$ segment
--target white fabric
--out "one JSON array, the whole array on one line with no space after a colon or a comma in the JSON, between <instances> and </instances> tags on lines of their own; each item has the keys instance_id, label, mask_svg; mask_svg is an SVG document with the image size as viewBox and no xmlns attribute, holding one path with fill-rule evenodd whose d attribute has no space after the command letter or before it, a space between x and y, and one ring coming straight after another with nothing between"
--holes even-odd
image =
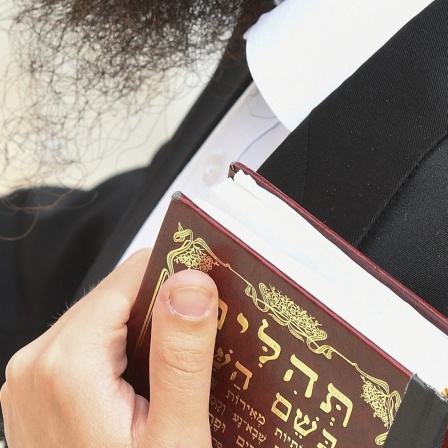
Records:
<instances>
[{"instance_id":1,"label":"white fabric","mask_svg":"<svg viewBox=\"0 0 448 448\"><path fill-rule=\"evenodd\" d=\"M265 15L247 32L247 55L250 71L257 86L270 107L281 121L289 130L293 130L310 112L392 37L400 29L410 20L430 4L431 0L287 0Z\"/></svg>"},{"instance_id":2,"label":"white fabric","mask_svg":"<svg viewBox=\"0 0 448 448\"><path fill-rule=\"evenodd\" d=\"M230 163L237 160L256 170L269 156L288 134L288 130L283 126L268 107L255 86L251 85L235 104L167 191L159 202L126 251L120 262L140 248L153 246L161 224L169 204L172 194L177 191L181 191L189 197L202 197L206 199L211 186L220 182L226 177Z\"/></svg>"}]
</instances>

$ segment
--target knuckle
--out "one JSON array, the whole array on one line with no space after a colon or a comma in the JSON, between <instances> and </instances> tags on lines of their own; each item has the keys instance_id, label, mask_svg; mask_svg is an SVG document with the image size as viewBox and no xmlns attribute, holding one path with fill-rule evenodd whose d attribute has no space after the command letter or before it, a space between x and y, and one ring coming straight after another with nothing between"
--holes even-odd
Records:
<instances>
[{"instance_id":1,"label":"knuckle","mask_svg":"<svg viewBox=\"0 0 448 448\"><path fill-rule=\"evenodd\" d=\"M64 396L68 397L72 392L72 384L74 379L72 374L73 370L69 368L69 364L61 347L56 344L52 344L38 357L34 365L33 376L33 382L34 388L40 389L40 392L53 397L60 397Z\"/></svg>"},{"instance_id":2,"label":"knuckle","mask_svg":"<svg viewBox=\"0 0 448 448\"><path fill-rule=\"evenodd\" d=\"M13 387L17 384L20 385L22 381L22 379L32 371L32 366L31 357L28 349L26 347L16 352L9 361L6 367L5 374L6 380L9 385Z\"/></svg>"},{"instance_id":3,"label":"knuckle","mask_svg":"<svg viewBox=\"0 0 448 448\"><path fill-rule=\"evenodd\" d=\"M54 348L48 348L45 352L40 355L36 361L34 368L34 372L36 376L41 380L49 380L57 369L58 361L59 357Z\"/></svg>"},{"instance_id":4,"label":"knuckle","mask_svg":"<svg viewBox=\"0 0 448 448\"><path fill-rule=\"evenodd\" d=\"M14 391L20 390L38 385L40 387L51 388L56 381L63 383L69 381L70 370L67 365L67 353L58 344L53 341L49 346L42 350L37 347L32 343L18 351L10 360L6 366L5 377L9 388Z\"/></svg>"}]
</instances>

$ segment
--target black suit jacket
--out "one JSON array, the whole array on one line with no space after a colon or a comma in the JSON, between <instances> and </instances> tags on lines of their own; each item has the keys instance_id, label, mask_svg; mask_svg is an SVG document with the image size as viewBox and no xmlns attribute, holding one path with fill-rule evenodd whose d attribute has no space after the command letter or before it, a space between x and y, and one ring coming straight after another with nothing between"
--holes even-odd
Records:
<instances>
[{"instance_id":1,"label":"black suit jacket","mask_svg":"<svg viewBox=\"0 0 448 448\"><path fill-rule=\"evenodd\" d=\"M261 168L262 174L443 313L448 316L448 233L447 229L448 207L448 144L446 140L448 110L448 5L444 0L437 0L400 32L339 88L315 109ZM168 186L204 141L219 121L251 81L244 58L234 58L242 42L233 42L213 78L172 139L162 147L148 167L115 177L91 191L68 192L49 188L36 191L18 191L5 200L0 210L0 279L1 285L0 342L0 366L2 371L12 353L44 331L70 303L79 298L112 270L137 231ZM55 194L61 198L56 207L44 207L54 202Z\"/></svg>"}]
</instances>

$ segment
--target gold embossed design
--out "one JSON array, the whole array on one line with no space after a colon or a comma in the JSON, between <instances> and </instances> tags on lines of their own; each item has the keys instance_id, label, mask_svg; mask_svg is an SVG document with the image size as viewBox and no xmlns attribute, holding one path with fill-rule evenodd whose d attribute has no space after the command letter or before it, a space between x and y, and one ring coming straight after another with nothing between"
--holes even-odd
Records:
<instances>
[{"instance_id":1,"label":"gold embossed design","mask_svg":"<svg viewBox=\"0 0 448 448\"><path fill-rule=\"evenodd\" d=\"M206 273L210 271L214 266L218 266L222 263L213 253L209 247L202 238L193 239L193 232L188 229L184 230L179 222L178 226L178 230L173 237L174 242L183 243L181 247L170 252L167 257L169 275L174 274L174 268L173 263L182 264L187 268L200 270Z\"/></svg>"},{"instance_id":2,"label":"gold embossed design","mask_svg":"<svg viewBox=\"0 0 448 448\"><path fill-rule=\"evenodd\" d=\"M245 283L244 292L253 302L260 311L268 314L279 324L288 328L291 334L299 340L306 343L309 349L317 355L323 355L326 359L331 360L333 355L337 355L353 367L359 373L363 383L363 390L361 396L364 400L373 410L373 417L381 419L385 427L389 430L401 402L401 395L396 391L390 392L387 382L373 377L360 369L357 363L351 361L340 352L330 345L320 345L319 342L327 339L327 333L321 328L321 324L312 316L274 286L267 287L264 283L259 283L259 295L257 289L229 265L220 259L216 255L202 238L194 239L192 229L183 229L179 222L178 231L173 235L173 240L178 243L183 243L180 247L169 252L167 256L167 265L160 274L158 283L150 304L133 358L135 357L139 350L148 328L154 301L159 289L165 280L174 273L174 263L183 265L187 268L192 268L207 272L218 266L228 269ZM378 445L384 445L388 432L376 436L375 443Z\"/></svg>"},{"instance_id":3,"label":"gold embossed design","mask_svg":"<svg viewBox=\"0 0 448 448\"><path fill-rule=\"evenodd\" d=\"M285 295L273 286L268 287L260 282L259 287L262 298L253 297L254 302L260 310L271 315L276 322L283 326L287 326L291 334L306 344L311 351L317 354L323 355L330 360L334 353L348 363L358 371L364 384L361 396L368 405L372 406L374 418L380 418L386 428L390 429L396 413L401 402L400 394L396 391L389 393L389 385L384 381L373 377L361 370L357 364L351 361L337 350L328 345L319 345L318 342L327 339L327 334L322 328L318 321ZM387 432L376 437L375 441L376 445L383 445L387 437Z\"/></svg>"},{"instance_id":4,"label":"gold embossed design","mask_svg":"<svg viewBox=\"0 0 448 448\"><path fill-rule=\"evenodd\" d=\"M328 334L320 328L321 324L313 317L308 314L306 310L303 309L273 286L268 287L261 282L258 287L262 297L262 301L269 310L268 312L276 322L283 326L287 326L289 330L295 337L309 345L326 339Z\"/></svg>"},{"instance_id":5,"label":"gold embossed design","mask_svg":"<svg viewBox=\"0 0 448 448\"><path fill-rule=\"evenodd\" d=\"M186 268L191 269L196 269L206 273L210 271L214 267L212 266L218 264L209 256L204 254L203 249L193 245L187 252L178 255L174 260L175 263L183 264Z\"/></svg>"},{"instance_id":6,"label":"gold embossed design","mask_svg":"<svg viewBox=\"0 0 448 448\"><path fill-rule=\"evenodd\" d=\"M213 265L218 266L220 263L208 254L212 252L203 239L199 238L193 241L193 234L191 230L184 230L179 222L178 227L178 233L177 231L172 239L176 242L183 242L181 249L173 251L168 255L169 259L178 264L183 264L186 268L199 270L206 273L213 269ZM172 264L171 265L170 275L173 273Z\"/></svg>"},{"instance_id":7,"label":"gold embossed design","mask_svg":"<svg viewBox=\"0 0 448 448\"><path fill-rule=\"evenodd\" d=\"M385 427L389 430L393 422L396 413L401 403L401 395L396 390L389 394L389 386L383 381L369 377L371 380L363 376L361 376L363 380L363 392L361 396L372 408L374 411L374 417L377 417L381 419ZM388 433L386 432L378 436L375 441L377 445L384 445Z\"/></svg>"}]
</instances>

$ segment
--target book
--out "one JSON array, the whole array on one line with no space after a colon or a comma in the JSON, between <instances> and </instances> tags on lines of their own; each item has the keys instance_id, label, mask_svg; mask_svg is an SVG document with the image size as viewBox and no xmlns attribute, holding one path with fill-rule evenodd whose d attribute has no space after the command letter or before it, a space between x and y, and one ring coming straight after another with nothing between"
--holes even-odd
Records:
<instances>
[{"instance_id":1,"label":"book","mask_svg":"<svg viewBox=\"0 0 448 448\"><path fill-rule=\"evenodd\" d=\"M199 269L211 276L217 284L220 300L210 399L210 421L213 447L325 448L330 447L414 447L425 448L441 446L448 424L448 402L441 392L448 382L448 321L415 295L258 175L240 164L232 164L230 180L215 190L209 202L190 200L180 193L174 195L159 234L128 324L128 367L124 375L139 394L149 398L148 366L152 307L160 287L169 276L181 269Z\"/></svg>"}]
</instances>

